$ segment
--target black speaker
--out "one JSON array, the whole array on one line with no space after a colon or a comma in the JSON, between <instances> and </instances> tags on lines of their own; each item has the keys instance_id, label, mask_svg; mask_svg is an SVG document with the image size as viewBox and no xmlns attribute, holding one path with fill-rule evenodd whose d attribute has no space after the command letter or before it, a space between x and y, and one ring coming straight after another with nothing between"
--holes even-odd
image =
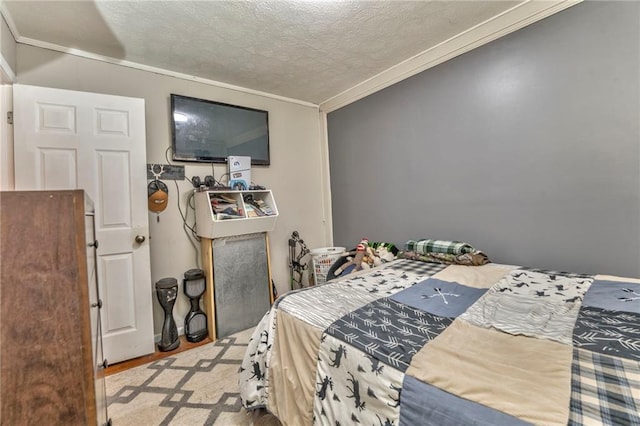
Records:
<instances>
[{"instance_id":1,"label":"black speaker","mask_svg":"<svg viewBox=\"0 0 640 426\"><path fill-rule=\"evenodd\" d=\"M200 269L190 269L184 273L183 288L184 293L190 300L191 306L189 311L185 318L185 333L186 339L190 342L198 342L202 340L208 335L207 328L207 316L200 308L200 298L204 292L206 280L204 271Z\"/></svg>"},{"instance_id":2,"label":"black speaker","mask_svg":"<svg viewBox=\"0 0 640 426\"><path fill-rule=\"evenodd\" d=\"M213 188L215 185L215 180L213 176L209 175L207 175L206 177L205 175L204 184L209 188Z\"/></svg>"}]
</instances>

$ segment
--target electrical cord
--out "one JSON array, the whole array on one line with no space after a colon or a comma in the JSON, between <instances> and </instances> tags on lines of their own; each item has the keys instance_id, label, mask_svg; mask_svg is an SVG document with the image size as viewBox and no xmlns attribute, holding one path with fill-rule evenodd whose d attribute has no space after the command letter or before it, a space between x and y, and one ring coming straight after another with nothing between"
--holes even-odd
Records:
<instances>
[{"instance_id":1,"label":"electrical cord","mask_svg":"<svg viewBox=\"0 0 640 426\"><path fill-rule=\"evenodd\" d=\"M228 177L230 176L228 172L226 173L224 173L221 177L220 175L220 179L216 181L220 186L226 186L222 183L222 179L226 176L227 176L227 185L229 181L229 179Z\"/></svg>"},{"instance_id":2,"label":"electrical cord","mask_svg":"<svg viewBox=\"0 0 640 426\"><path fill-rule=\"evenodd\" d=\"M173 148L169 147L165 150L165 158L167 162L167 163L171 165L171 161L168 156L168 152ZM185 174L185 179L190 182L193 187L193 183L191 179L189 179Z\"/></svg>"},{"instance_id":3,"label":"electrical cord","mask_svg":"<svg viewBox=\"0 0 640 426\"><path fill-rule=\"evenodd\" d=\"M195 219L195 206L191 202L194 196L193 192L188 196L186 213L183 212L180 201L180 192L177 180L174 181L176 187L177 203L178 210L183 222L183 229L190 243L193 247L195 251L196 266L200 266L200 262L199 249L194 240L199 242L200 238L197 234L195 227L196 226ZM193 209L194 215L194 225L190 226L188 222L189 208ZM168 164L171 164L168 154L172 147L168 147L165 151L165 158ZM185 176L185 178L193 185L192 180Z\"/></svg>"}]
</instances>

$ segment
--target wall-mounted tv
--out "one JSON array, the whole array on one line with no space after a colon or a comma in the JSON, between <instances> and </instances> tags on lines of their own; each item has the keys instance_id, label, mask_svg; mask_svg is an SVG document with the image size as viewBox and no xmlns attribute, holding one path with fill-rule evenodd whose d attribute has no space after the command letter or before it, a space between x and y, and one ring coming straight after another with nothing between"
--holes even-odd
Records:
<instances>
[{"instance_id":1,"label":"wall-mounted tv","mask_svg":"<svg viewBox=\"0 0 640 426\"><path fill-rule=\"evenodd\" d=\"M269 148L268 111L260 110L179 95L171 93L171 115L173 160L182 161L217 163L225 163L228 156L250 156L252 165L270 165Z\"/></svg>"}]
</instances>

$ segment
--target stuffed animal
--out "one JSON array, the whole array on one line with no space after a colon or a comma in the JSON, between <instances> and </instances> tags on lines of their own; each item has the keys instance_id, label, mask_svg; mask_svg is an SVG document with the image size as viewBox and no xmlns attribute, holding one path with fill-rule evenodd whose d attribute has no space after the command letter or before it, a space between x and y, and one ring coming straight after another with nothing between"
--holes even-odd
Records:
<instances>
[{"instance_id":1,"label":"stuffed animal","mask_svg":"<svg viewBox=\"0 0 640 426\"><path fill-rule=\"evenodd\" d=\"M370 268L368 264L364 262L365 256L367 256L371 253L371 258L373 258L371 249L368 244L368 239L364 237L357 246L355 251L347 252L344 256L349 256L352 258L347 257L348 261L335 270L335 275L338 276L345 270L349 267L353 265L355 266L352 272L358 271L364 268L366 269Z\"/></svg>"},{"instance_id":2,"label":"stuffed animal","mask_svg":"<svg viewBox=\"0 0 640 426\"><path fill-rule=\"evenodd\" d=\"M386 247L385 246L381 246L376 250L377 258L381 259L380 260L380 263L384 263L389 262L395 259L395 257L393 253Z\"/></svg>"}]
</instances>

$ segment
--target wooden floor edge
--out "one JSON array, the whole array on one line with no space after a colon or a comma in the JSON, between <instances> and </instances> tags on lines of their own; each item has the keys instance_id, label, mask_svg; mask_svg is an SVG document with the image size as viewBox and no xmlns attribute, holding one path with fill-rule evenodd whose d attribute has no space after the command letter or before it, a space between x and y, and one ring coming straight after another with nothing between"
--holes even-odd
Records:
<instances>
[{"instance_id":1,"label":"wooden floor edge","mask_svg":"<svg viewBox=\"0 0 640 426\"><path fill-rule=\"evenodd\" d=\"M213 342L208 337L201 341L195 343L187 341L185 335L180 335L180 345L174 350L165 352L157 350L152 354L151 354L109 365L105 371L105 376L108 376L158 360L167 357Z\"/></svg>"}]
</instances>

